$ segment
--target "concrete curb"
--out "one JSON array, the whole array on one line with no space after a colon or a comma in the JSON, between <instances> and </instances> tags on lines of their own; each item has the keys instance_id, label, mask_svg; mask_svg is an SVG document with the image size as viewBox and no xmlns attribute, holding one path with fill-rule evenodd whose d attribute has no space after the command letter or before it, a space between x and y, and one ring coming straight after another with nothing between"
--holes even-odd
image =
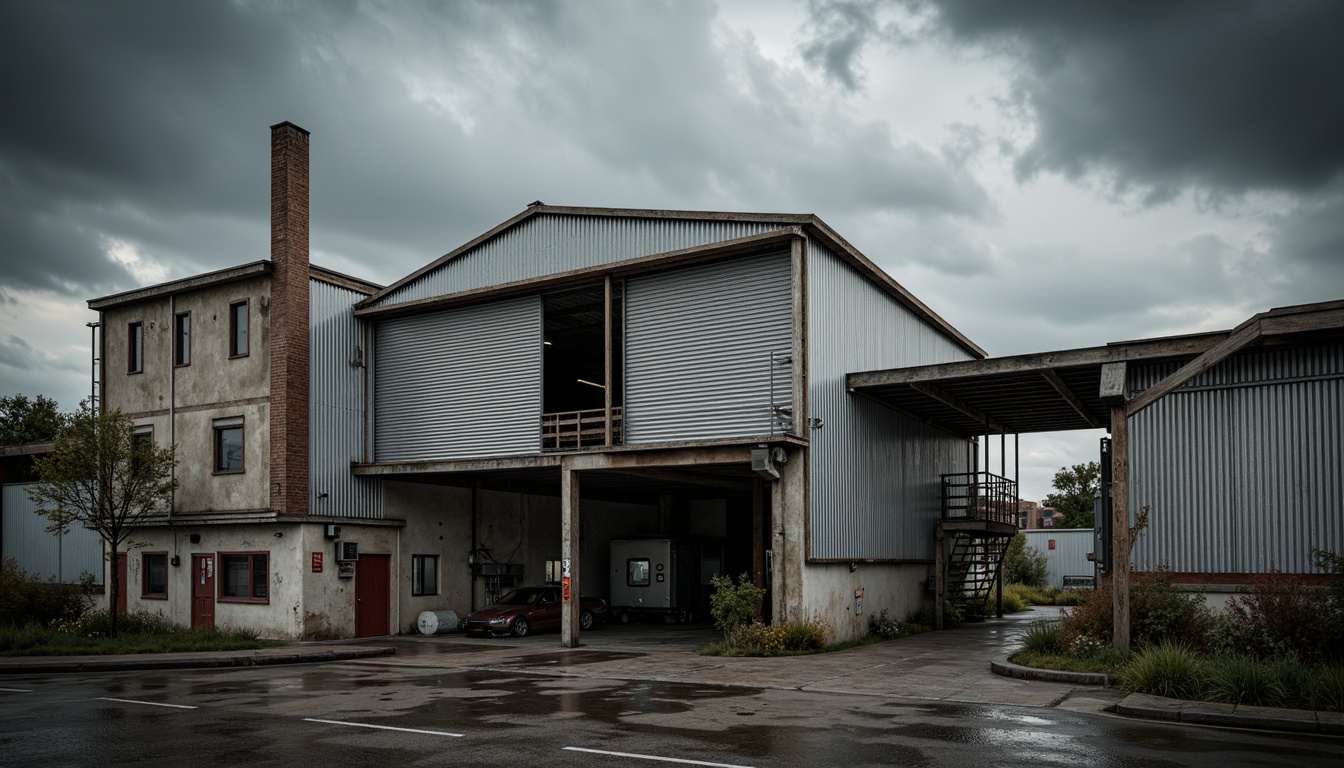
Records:
<instances>
[{"instance_id":1,"label":"concrete curb","mask_svg":"<svg viewBox=\"0 0 1344 768\"><path fill-rule=\"evenodd\" d=\"M1098 685L1109 688L1109 675L1098 673L1075 672L1034 668L1014 664L1005 659L990 661L991 672L1004 676L1021 679L1081 685Z\"/></svg>"},{"instance_id":2,"label":"concrete curb","mask_svg":"<svg viewBox=\"0 0 1344 768\"><path fill-rule=\"evenodd\" d=\"M286 647L243 651L207 652L94 656L74 656L14 657L0 658L0 675L137 671L159 669L205 669L329 662L395 655L395 647L381 647L324 648L307 650Z\"/></svg>"},{"instance_id":3,"label":"concrete curb","mask_svg":"<svg viewBox=\"0 0 1344 768\"><path fill-rule=\"evenodd\" d=\"M1116 705L1116 713L1128 717L1205 725L1286 732L1315 733L1344 737L1344 713L1323 712L1180 700L1142 694L1131 694Z\"/></svg>"}]
</instances>

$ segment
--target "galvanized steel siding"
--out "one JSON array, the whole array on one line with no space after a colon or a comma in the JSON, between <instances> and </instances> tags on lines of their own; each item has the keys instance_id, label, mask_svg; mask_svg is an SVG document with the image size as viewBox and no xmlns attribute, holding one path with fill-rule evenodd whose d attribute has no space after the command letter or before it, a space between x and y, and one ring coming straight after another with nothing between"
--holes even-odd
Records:
<instances>
[{"instance_id":1,"label":"galvanized steel siding","mask_svg":"<svg viewBox=\"0 0 1344 768\"><path fill-rule=\"evenodd\" d=\"M1058 588L1063 587L1063 576L1095 576L1095 565L1087 559L1087 554L1092 552L1094 547L1094 533L1092 529L1045 529L1024 529L1027 546L1037 548L1046 559L1047 569L1047 584ZM1051 540L1055 541L1056 546L1054 550L1050 550L1048 545Z\"/></svg>"},{"instance_id":2,"label":"galvanized steel siding","mask_svg":"<svg viewBox=\"0 0 1344 768\"><path fill-rule=\"evenodd\" d=\"M76 526L61 534L47 532L46 527L52 522L36 513L36 506L27 495L27 490L32 484L5 484L0 492L0 506L3 516L0 534L3 538L3 551L0 557L15 559L21 569L31 574L37 574L43 581L54 578L63 583L77 583L83 573L93 574L96 584L104 581L104 562L102 540L96 532Z\"/></svg>"},{"instance_id":3,"label":"galvanized steel siding","mask_svg":"<svg viewBox=\"0 0 1344 768\"><path fill-rule=\"evenodd\" d=\"M377 480L353 477L350 470L351 462L362 460L365 382L362 364L366 356L362 326L353 315L353 305L366 296L361 293L313 279L310 283L309 511L316 514L369 518L382 518L381 501Z\"/></svg>"},{"instance_id":4,"label":"galvanized steel siding","mask_svg":"<svg viewBox=\"0 0 1344 768\"><path fill-rule=\"evenodd\" d=\"M1255 573L1275 568L1288 572L1311 572L1310 553L1313 547L1344 553L1344 344L1316 348L1257 352L1237 356L1219 365L1130 419L1131 506L1134 511L1150 505L1150 527L1135 542L1135 567L1146 570L1164 565L1178 572ZM1175 364L1135 367L1128 380L1131 394L1143 391L1177 368Z\"/></svg>"},{"instance_id":5,"label":"galvanized steel siding","mask_svg":"<svg viewBox=\"0 0 1344 768\"><path fill-rule=\"evenodd\" d=\"M375 348L375 457L378 462L477 457L539 451L541 400L541 297L532 296L381 321L377 324Z\"/></svg>"},{"instance_id":6,"label":"galvanized steel siding","mask_svg":"<svg viewBox=\"0 0 1344 768\"><path fill-rule=\"evenodd\" d=\"M780 228L780 224L674 219L625 218L544 214L537 216L397 289L376 301L375 306L385 306L509 282L537 277L768 232Z\"/></svg>"},{"instance_id":7,"label":"galvanized steel siding","mask_svg":"<svg viewBox=\"0 0 1344 768\"><path fill-rule=\"evenodd\" d=\"M625 442L630 444L682 440L768 435L772 430L772 352L778 361L790 356L792 333L791 259L788 251L666 271L626 281L626 325ZM788 406L787 377L782 392L776 376L774 406Z\"/></svg>"},{"instance_id":8,"label":"galvanized steel siding","mask_svg":"<svg viewBox=\"0 0 1344 768\"><path fill-rule=\"evenodd\" d=\"M871 401L848 394L844 385L846 373L971 359L956 343L917 317L812 238L808 238L809 393L811 416L824 419L824 427L810 430L811 452L810 556L817 558L856 559L932 559L934 524L940 513L940 474L967 470L967 443Z\"/></svg>"}]
</instances>

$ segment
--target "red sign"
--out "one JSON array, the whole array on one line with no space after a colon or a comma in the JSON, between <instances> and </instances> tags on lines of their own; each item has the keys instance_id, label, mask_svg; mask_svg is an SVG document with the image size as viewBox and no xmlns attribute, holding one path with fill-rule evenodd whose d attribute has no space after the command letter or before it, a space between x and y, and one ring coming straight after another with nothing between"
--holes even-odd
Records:
<instances>
[{"instance_id":1,"label":"red sign","mask_svg":"<svg viewBox=\"0 0 1344 768\"><path fill-rule=\"evenodd\" d=\"M570 577L562 577L562 598L565 603L571 601L571 586Z\"/></svg>"},{"instance_id":2,"label":"red sign","mask_svg":"<svg viewBox=\"0 0 1344 768\"><path fill-rule=\"evenodd\" d=\"M323 552L313 552L311 556L311 568L313 573L321 573L323 570Z\"/></svg>"}]
</instances>

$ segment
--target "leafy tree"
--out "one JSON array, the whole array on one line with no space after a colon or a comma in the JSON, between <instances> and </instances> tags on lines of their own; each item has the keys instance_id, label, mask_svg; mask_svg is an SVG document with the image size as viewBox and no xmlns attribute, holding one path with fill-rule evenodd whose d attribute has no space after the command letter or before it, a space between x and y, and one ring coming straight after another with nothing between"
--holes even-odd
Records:
<instances>
[{"instance_id":1,"label":"leafy tree","mask_svg":"<svg viewBox=\"0 0 1344 768\"><path fill-rule=\"evenodd\" d=\"M1005 583L1022 584L1033 587L1044 587L1047 579L1047 564L1045 556L1038 548L1027 546L1025 534L1018 532L1011 541L1006 551L1004 559L1004 569Z\"/></svg>"},{"instance_id":2,"label":"leafy tree","mask_svg":"<svg viewBox=\"0 0 1344 768\"><path fill-rule=\"evenodd\" d=\"M1053 484L1056 492L1050 494L1043 500L1042 505L1055 508L1060 514L1055 521L1054 526L1064 528L1090 528L1094 526L1094 498L1100 487L1101 466L1099 462L1094 461L1083 464L1078 464L1070 468L1062 468L1054 475Z\"/></svg>"},{"instance_id":3,"label":"leafy tree","mask_svg":"<svg viewBox=\"0 0 1344 768\"><path fill-rule=\"evenodd\" d=\"M164 508L178 484L172 473L176 460L173 448L157 448L151 440L136 436L132 422L116 410L96 412L86 400L61 431L49 456L35 461L34 468L40 481L27 491L41 514L52 521L47 531L64 531L77 524L97 532L106 544L113 567L109 569L109 612L111 616L111 636L117 636L116 606L121 587L116 565L119 549L148 518Z\"/></svg>"},{"instance_id":4,"label":"leafy tree","mask_svg":"<svg viewBox=\"0 0 1344 768\"><path fill-rule=\"evenodd\" d=\"M40 395L31 400L22 393L11 396L0 397L0 445L14 445L54 440L68 417L60 412L56 400Z\"/></svg>"}]
</instances>

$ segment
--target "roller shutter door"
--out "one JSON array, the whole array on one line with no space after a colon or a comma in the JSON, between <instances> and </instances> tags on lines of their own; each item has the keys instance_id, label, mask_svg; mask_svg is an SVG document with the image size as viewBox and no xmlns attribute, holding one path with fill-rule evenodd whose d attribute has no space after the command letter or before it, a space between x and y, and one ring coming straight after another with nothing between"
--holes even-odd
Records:
<instances>
[{"instance_id":1,"label":"roller shutter door","mask_svg":"<svg viewBox=\"0 0 1344 768\"><path fill-rule=\"evenodd\" d=\"M381 321L376 330L374 378L375 455L378 462L460 458L538 452L541 393L541 305L539 296L528 297Z\"/></svg>"},{"instance_id":2,"label":"roller shutter door","mask_svg":"<svg viewBox=\"0 0 1344 768\"><path fill-rule=\"evenodd\" d=\"M791 262L788 251L678 269L626 281L626 383L625 396L626 442L630 444L765 435L779 430L772 407L790 405L788 356L791 350Z\"/></svg>"}]
</instances>

